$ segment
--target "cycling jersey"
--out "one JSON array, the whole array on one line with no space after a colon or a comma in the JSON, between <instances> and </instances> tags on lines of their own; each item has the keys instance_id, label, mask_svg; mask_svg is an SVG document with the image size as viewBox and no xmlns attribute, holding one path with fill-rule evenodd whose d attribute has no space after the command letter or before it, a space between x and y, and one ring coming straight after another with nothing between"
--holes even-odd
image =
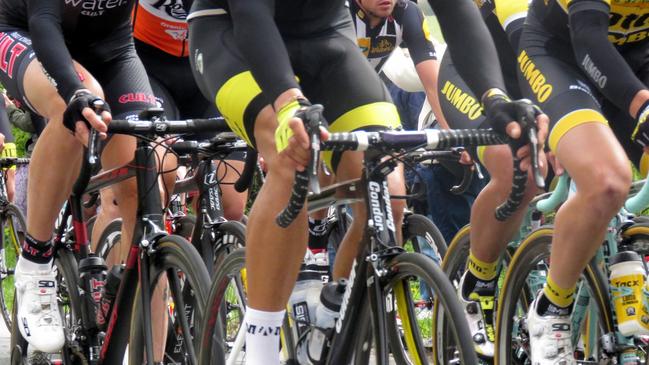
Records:
<instances>
[{"instance_id":1,"label":"cycling jersey","mask_svg":"<svg viewBox=\"0 0 649 365\"><path fill-rule=\"evenodd\" d=\"M105 98L111 107L113 116L117 118L130 116L147 107L155 106L155 100L144 69L134 49L130 22L133 0L5 0L0 3L0 47L9 52L3 52L4 61L0 63L0 80L10 93L31 108L23 89L24 73L36 55L46 73L66 103L70 100L75 91L83 88L83 77L74 69L73 58L87 69L104 88Z\"/></svg>"},{"instance_id":2,"label":"cycling jersey","mask_svg":"<svg viewBox=\"0 0 649 365\"><path fill-rule=\"evenodd\" d=\"M0 2L0 31L29 29L29 34L35 51L48 74L53 78L62 97L67 102L75 91L83 87L74 69L70 52L85 49L94 43L98 52L105 52L107 58L119 45L129 41L131 32L130 25L130 18L133 0L50 0L46 1L32 0L5 0ZM15 59L17 51L12 53Z\"/></svg>"},{"instance_id":3,"label":"cycling jersey","mask_svg":"<svg viewBox=\"0 0 649 365\"><path fill-rule=\"evenodd\" d=\"M134 11L133 20L133 36L137 39L151 46L177 57L184 57L188 56L188 48L187 43L188 31L186 19L187 13L185 9L185 2L189 8L191 1L185 0L140 0Z\"/></svg>"},{"instance_id":4,"label":"cycling jersey","mask_svg":"<svg viewBox=\"0 0 649 365\"><path fill-rule=\"evenodd\" d=\"M380 24L373 28L370 25L370 19L363 9L359 5L357 0L350 0L349 4L356 31L357 42L363 53L378 72L394 49L405 42L415 66L424 60L437 59L428 26L421 10L412 1L397 1L391 16L382 20Z\"/></svg>"},{"instance_id":5,"label":"cycling jersey","mask_svg":"<svg viewBox=\"0 0 649 365\"><path fill-rule=\"evenodd\" d=\"M637 43L649 41L649 2L641 0L533 0L531 5L539 21L552 33L557 36L569 39L570 35L569 22L569 8L574 6L580 11L594 10L609 13L608 34L609 41L617 46L631 45Z\"/></svg>"}]
</instances>

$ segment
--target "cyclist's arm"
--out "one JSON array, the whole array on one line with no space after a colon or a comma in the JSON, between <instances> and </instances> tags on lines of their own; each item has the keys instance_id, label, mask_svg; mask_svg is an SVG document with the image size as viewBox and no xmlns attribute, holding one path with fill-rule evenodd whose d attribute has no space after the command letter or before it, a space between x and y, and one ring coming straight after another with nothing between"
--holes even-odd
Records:
<instances>
[{"instance_id":1,"label":"cyclist's arm","mask_svg":"<svg viewBox=\"0 0 649 365\"><path fill-rule=\"evenodd\" d=\"M229 0L230 13L234 28L234 38L239 49L245 58L255 79L264 93L270 98L269 102L275 102L276 109L284 104L278 100L280 96L284 97L289 89L299 94L299 87L292 69L287 51L274 19L274 0Z\"/></svg>"},{"instance_id":2,"label":"cyclist's arm","mask_svg":"<svg viewBox=\"0 0 649 365\"><path fill-rule=\"evenodd\" d=\"M65 104L69 102L75 91L84 88L73 66L73 61L65 43L61 22L62 2L58 1L28 0L29 28L29 32L32 39L32 43L37 57L49 75L55 80L59 94L63 97Z\"/></svg>"},{"instance_id":3,"label":"cyclist's arm","mask_svg":"<svg viewBox=\"0 0 649 365\"><path fill-rule=\"evenodd\" d=\"M403 38L409 52L425 91L427 99L431 106L437 120L440 124L442 128L448 129L449 127L443 116L440 103L438 97L437 83L439 70L439 65L427 22L421 10L413 3L408 2L405 6L396 8L395 18L403 25Z\"/></svg>"},{"instance_id":4,"label":"cyclist's arm","mask_svg":"<svg viewBox=\"0 0 649 365\"><path fill-rule=\"evenodd\" d=\"M581 0L572 2L569 6L570 30L573 47L577 63L593 83L602 93L608 99L623 110L628 110L632 117L636 117L637 110L648 98L641 98L633 109L632 105L634 100L646 88L613 45L608 39L609 16L610 8L608 4L601 0Z\"/></svg>"},{"instance_id":5,"label":"cyclist's arm","mask_svg":"<svg viewBox=\"0 0 649 365\"><path fill-rule=\"evenodd\" d=\"M494 88L506 91L504 80L501 71L499 61L494 43L477 7L471 0L429 0L430 5L436 14L445 39L448 45L448 51L452 54L455 65L459 73L476 96L482 97L487 90Z\"/></svg>"}]
</instances>

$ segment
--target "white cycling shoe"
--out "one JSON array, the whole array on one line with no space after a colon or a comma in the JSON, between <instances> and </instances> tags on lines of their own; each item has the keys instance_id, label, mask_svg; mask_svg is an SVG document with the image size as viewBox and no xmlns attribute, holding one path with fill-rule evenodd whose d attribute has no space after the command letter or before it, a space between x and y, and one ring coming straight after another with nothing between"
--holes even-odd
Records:
<instances>
[{"instance_id":1,"label":"white cycling shoe","mask_svg":"<svg viewBox=\"0 0 649 365\"><path fill-rule=\"evenodd\" d=\"M465 298L462 293L467 272L461 278L458 290L458 297L461 304L468 324L471 332L475 349L478 355L483 358L492 358L494 354L495 329L493 323L493 317L495 313L495 305L493 296L481 296L475 293L471 293L470 298Z\"/></svg>"},{"instance_id":2,"label":"white cycling shoe","mask_svg":"<svg viewBox=\"0 0 649 365\"><path fill-rule=\"evenodd\" d=\"M537 313L537 304L542 292L540 292L530 307L527 317L527 323L529 331L531 355L531 361L532 365L576 365L571 338L571 325L570 316L542 316Z\"/></svg>"},{"instance_id":3,"label":"white cycling shoe","mask_svg":"<svg viewBox=\"0 0 649 365\"><path fill-rule=\"evenodd\" d=\"M14 325L18 327L22 336L34 350L46 353L54 353L60 351L64 344L65 338L62 322L57 300L56 273L53 269L45 271L27 271L20 263L26 259L20 258L15 270L15 281L17 306L17 321Z\"/></svg>"}]
</instances>

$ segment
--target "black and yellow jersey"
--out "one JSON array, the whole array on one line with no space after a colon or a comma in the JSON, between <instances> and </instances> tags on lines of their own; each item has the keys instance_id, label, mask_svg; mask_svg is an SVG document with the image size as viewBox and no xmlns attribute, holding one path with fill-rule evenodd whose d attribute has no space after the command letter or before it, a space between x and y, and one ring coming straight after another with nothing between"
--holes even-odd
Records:
<instances>
[{"instance_id":1,"label":"black and yellow jersey","mask_svg":"<svg viewBox=\"0 0 649 365\"><path fill-rule=\"evenodd\" d=\"M649 0L599 0L595 1L565 0L533 0L532 6L538 18L547 29L560 36L569 37L569 23L568 10L569 6L591 7L597 11L608 7L610 20L608 29L609 35L609 41L616 46L623 46L635 44L649 40Z\"/></svg>"},{"instance_id":2,"label":"black and yellow jersey","mask_svg":"<svg viewBox=\"0 0 649 365\"><path fill-rule=\"evenodd\" d=\"M357 41L359 46L372 65L378 72L392 52L403 43L408 49L415 65L423 61L436 58L435 50L426 20L422 12L415 3L408 0L400 0L396 3L392 14L375 27L370 26L369 18L363 9L358 5L357 0L350 0L348 4L355 26Z\"/></svg>"}]
</instances>

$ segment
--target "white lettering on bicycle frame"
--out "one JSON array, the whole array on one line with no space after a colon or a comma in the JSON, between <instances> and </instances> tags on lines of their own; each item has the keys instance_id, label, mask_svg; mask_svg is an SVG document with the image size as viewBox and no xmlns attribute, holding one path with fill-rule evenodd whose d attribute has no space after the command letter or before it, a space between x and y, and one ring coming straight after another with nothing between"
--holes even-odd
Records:
<instances>
[{"instance_id":1,"label":"white lettering on bicycle frame","mask_svg":"<svg viewBox=\"0 0 649 365\"><path fill-rule=\"evenodd\" d=\"M357 261L358 260L354 259L350 275L346 289L342 299L339 318L336 322L335 329L336 327L336 333L340 334L342 329L342 323L344 319L351 294L355 281Z\"/></svg>"},{"instance_id":2,"label":"white lettering on bicycle frame","mask_svg":"<svg viewBox=\"0 0 649 365\"><path fill-rule=\"evenodd\" d=\"M372 213L372 217L374 224L375 228L380 231L384 231L384 219L383 212L381 208L379 198L379 194L381 190L380 186L377 182L370 181L368 185L369 193L370 206Z\"/></svg>"},{"instance_id":3,"label":"white lettering on bicycle frame","mask_svg":"<svg viewBox=\"0 0 649 365\"><path fill-rule=\"evenodd\" d=\"M386 224L389 229L393 232L395 232L395 228L393 216L390 201L390 194L388 189L388 185L387 181L384 181L383 184L384 192L384 196L383 196L386 209Z\"/></svg>"}]
</instances>

